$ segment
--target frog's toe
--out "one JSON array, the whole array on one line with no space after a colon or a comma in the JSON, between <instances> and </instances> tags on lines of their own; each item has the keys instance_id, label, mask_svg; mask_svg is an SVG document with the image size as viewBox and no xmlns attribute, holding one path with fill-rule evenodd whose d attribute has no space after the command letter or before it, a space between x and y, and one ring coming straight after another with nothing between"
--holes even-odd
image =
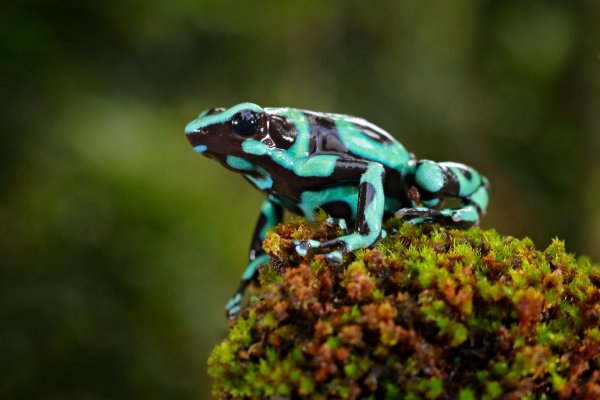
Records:
<instances>
[{"instance_id":1,"label":"frog's toe","mask_svg":"<svg viewBox=\"0 0 600 400\"><path fill-rule=\"evenodd\" d=\"M427 222L425 218L419 217L413 217L413 218L408 220L407 223L410 225L416 225L423 224Z\"/></svg>"},{"instance_id":2,"label":"frog's toe","mask_svg":"<svg viewBox=\"0 0 600 400\"><path fill-rule=\"evenodd\" d=\"M409 210L412 210L408 208L403 208L399 210L394 214L395 219L396 218L399 219L403 219L409 214Z\"/></svg>"},{"instance_id":3,"label":"frog's toe","mask_svg":"<svg viewBox=\"0 0 600 400\"><path fill-rule=\"evenodd\" d=\"M326 254L325 255L326 260L331 264L335 266L340 266L343 262L343 256L342 252L338 250L339 251L333 251Z\"/></svg>"},{"instance_id":4,"label":"frog's toe","mask_svg":"<svg viewBox=\"0 0 600 400\"><path fill-rule=\"evenodd\" d=\"M242 294L240 293L236 293L228 302L226 306L226 314L228 318L232 318L236 316L241 310Z\"/></svg>"},{"instance_id":5,"label":"frog's toe","mask_svg":"<svg viewBox=\"0 0 600 400\"><path fill-rule=\"evenodd\" d=\"M407 220L422 219L422 217L426 216L430 210L419 208L402 208L394 214L395 218L403 220Z\"/></svg>"},{"instance_id":6,"label":"frog's toe","mask_svg":"<svg viewBox=\"0 0 600 400\"><path fill-rule=\"evenodd\" d=\"M313 240L305 240L301 241L296 241L294 242L295 248L296 253L301 256L305 257L310 249L318 248L322 245L319 241Z\"/></svg>"}]
</instances>

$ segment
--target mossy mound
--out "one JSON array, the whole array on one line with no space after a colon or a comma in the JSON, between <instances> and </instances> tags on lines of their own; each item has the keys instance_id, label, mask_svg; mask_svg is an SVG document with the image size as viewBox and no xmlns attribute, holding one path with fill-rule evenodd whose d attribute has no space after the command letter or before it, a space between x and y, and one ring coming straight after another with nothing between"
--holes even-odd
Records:
<instances>
[{"instance_id":1,"label":"mossy mound","mask_svg":"<svg viewBox=\"0 0 600 400\"><path fill-rule=\"evenodd\" d=\"M537 251L529 239L520 240L477 228L454 230L433 226L415 227L405 224L376 247L345 256L343 266L332 266L320 255L298 257L293 250L293 241L300 239L324 240L339 235L335 228L324 223L311 227L299 219L277 227L263 244L271 258L271 265L260 270L260 289L237 320L233 322L227 338L215 348L209 360L209 372L214 381L213 392L219 398L327 398L477 399L600 399L600 267L565 252L563 243L556 239L545 251Z\"/></svg>"}]
</instances>

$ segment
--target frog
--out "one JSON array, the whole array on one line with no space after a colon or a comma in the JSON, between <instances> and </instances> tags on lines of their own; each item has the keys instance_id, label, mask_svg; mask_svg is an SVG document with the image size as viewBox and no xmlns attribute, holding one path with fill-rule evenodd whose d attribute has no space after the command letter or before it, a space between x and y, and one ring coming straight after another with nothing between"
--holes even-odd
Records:
<instances>
[{"instance_id":1,"label":"frog","mask_svg":"<svg viewBox=\"0 0 600 400\"><path fill-rule=\"evenodd\" d=\"M232 318L241 311L243 297L248 285L256 279L260 265L269 264L269 258L261 246L268 232L282 222L285 210L314 222L316 213L323 211L328 214L327 223L339 227L340 236L322 242L315 240L299 240L294 243L294 252L305 258L309 252L320 253L332 264L341 264L345 255L359 249L371 248L389 234L383 227L384 220L394 217L413 225L424 224L439 224L456 228L467 228L478 224L486 212L489 201L489 180L466 164L418 159L387 131L362 118L342 114L318 112L294 108L263 107L246 101L228 108L218 107L204 110L185 127L185 135L195 151L218 162L228 169L238 174L266 196L260 210L251 240L248 261L237 289L226 305L226 314ZM446 207L447 200L454 203Z\"/></svg>"}]
</instances>

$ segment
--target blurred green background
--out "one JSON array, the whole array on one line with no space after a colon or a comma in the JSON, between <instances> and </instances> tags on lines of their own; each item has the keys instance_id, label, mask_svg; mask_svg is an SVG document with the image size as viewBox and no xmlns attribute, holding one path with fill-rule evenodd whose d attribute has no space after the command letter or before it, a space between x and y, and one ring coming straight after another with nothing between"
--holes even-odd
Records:
<instances>
[{"instance_id":1,"label":"blurred green background","mask_svg":"<svg viewBox=\"0 0 600 400\"><path fill-rule=\"evenodd\" d=\"M568 249L600 259L600 3L589 1L346 1L250 2L214 0L90 2L23 1L3 5L0 17L0 329L0 399L112 398L176 399L209 398L206 357L226 331L223 306L238 282L262 195L221 166L192 152L182 128L204 108L250 101L266 106L290 106L362 116L388 130L420 158L460 161L477 167L492 182L492 201L483 225L517 237L528 236L544 248L555 235L566 239Z\"/></svg>"}]
</instances>

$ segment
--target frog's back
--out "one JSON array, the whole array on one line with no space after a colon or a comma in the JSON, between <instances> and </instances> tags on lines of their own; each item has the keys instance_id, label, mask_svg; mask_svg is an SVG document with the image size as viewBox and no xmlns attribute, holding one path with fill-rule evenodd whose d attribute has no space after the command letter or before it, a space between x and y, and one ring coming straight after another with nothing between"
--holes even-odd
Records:
<instances>
[{"instance_id":1,"label":"frog's back","mask_svg":"<svg viewBox=\"0 0 600 400\"><path fill-rule=\"evenodd\" d=\"M347 115L331 113L326 113L286 108L266 108L268 113L286 117L290 122L294 124L297 132L296 141L309 140L308 151L309 155L320 153L332 153L343 157L345 156L379 162L386 167L402 171L412 156L403 146L386 131L364 119Z\"/></svg>"}]
</instances>

